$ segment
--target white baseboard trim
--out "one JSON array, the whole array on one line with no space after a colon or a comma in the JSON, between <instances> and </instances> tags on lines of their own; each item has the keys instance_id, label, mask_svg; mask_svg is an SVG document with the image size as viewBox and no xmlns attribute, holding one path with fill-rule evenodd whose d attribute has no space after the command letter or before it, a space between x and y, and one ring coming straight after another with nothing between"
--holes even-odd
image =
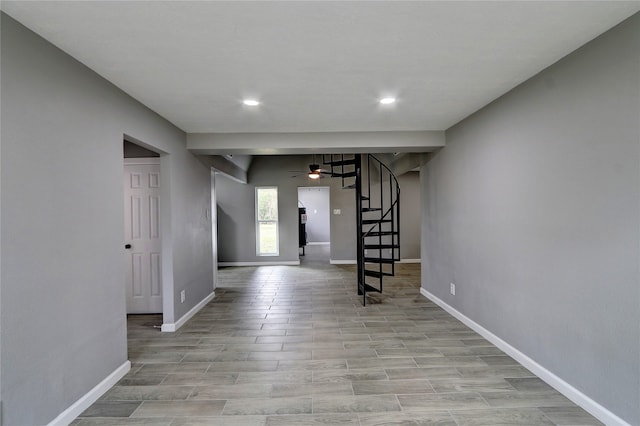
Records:
<instances>
[{"instance_id":1,"label":"white baseboard trim","mask_svg":"<svg viewBox=\"0 0 640 426\"><path fill-rule=\"evenodd\" d=\"M289 266L295 266L300 265L300 260L294 261L272 261L250 262L218 262L218 266L221 267L246 266L276 266L280 265Z\"/></svg>"},{"instance_id":2,"label":"white baseboard trim","mask_svg":"<svg viewBox=\"0 0 640 426\"><path fill-rule=\"evenodd\" d=\"M343 265L352 264L357 264L357 261L355 260L334 260L330 259L330 264L334 265L338 265L345 264Z\"/></svg>"},{"instance_id":3,"label":"white baseboard trim","mask_svg":"<svg viewBox=\"0 0 640 426\"><path fill-rule=\"evenodd\" d=\"M397 263L421 263L421 259L402 259Z\"/></svg>"},{"instance_id":4,"label":"white baseboard trim","mask_svg":"<svg viewBox=\"0 0 640 426\"><path fill-rule=\"evenodd\" d=\"M307 245L330 245L330 242L307 242Z\"/></svg>"},{"instance_id":5,"label":"white baseboard trim","mask_svg":"<svg viewBox=\"0 0 640 426\"><path fill-rule=\"evenodd\" d=\"M130 371L131 364L128 360L120 366L93 388L49 423L48 426L67 426L76 418L97 400L123 377Z\"/></svg>"},{"instance_id":6,"label":"white baseboard trim","mask_svg":"<svg viewBox=\"0 0 640 426\"><path fill-rule=\"evenodd\" d=\"M206 305L210 301L215 297L215 292L212 292L185 314L177 321L174 323L163 323L161 327L161 332L175 332Z\"/></svg>"},{"instance_id":7,"label":"white baseboard trim","mask_svg":"<svg viewBox=\"0 0 640 426\"><path fill-rule=\"evenodd\" d=\"M632 426L606 408L583 393L532 359L528 356L460 312L423 288L420 288L420 293L425 297L431 300L453 316L475 331L517 361L559 392L602 422L607 425Z\"/></svg>"}]
</instances>

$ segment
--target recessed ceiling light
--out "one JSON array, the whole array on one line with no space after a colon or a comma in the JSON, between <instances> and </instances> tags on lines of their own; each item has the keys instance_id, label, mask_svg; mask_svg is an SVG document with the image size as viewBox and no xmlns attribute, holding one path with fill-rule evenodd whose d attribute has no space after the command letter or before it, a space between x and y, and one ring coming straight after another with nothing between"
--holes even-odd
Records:
<instances>
[{"instance_id":1,"label":"recessed ceiling light","mask_svg":"<svg viewBox=\"0 0 640 426\"><path fill-rule=\"evenodd\" d=\"M396 99L392 97L384 97L386 98L381 98L379 101L379 103L383 105L387 105L392 104L396 102Z\"/></svg>"},{"instance_id":2,"label":"recessed ceiling light","mask_svg":"<svg viewBox=\"0 0 640 426\"><path fill-rule=\"evenodd\" d=\"M252 99L245 99L244 101L243 99L243 104L247 106L256 106L260 105L260 102L258 100Z\"/></svg>"}]
</instances>

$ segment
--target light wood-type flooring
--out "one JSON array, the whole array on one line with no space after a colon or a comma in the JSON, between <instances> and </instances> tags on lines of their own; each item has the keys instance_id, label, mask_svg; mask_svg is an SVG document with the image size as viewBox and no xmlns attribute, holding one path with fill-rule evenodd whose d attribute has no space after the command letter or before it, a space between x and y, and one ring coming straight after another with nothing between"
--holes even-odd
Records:
<instances>
[{"instance_id":1,"label":"light wood-type flooring","mask_svg":"<svg viewBox=\"0 0 640 426\"><path fill-rule=\"evenodd\" d=\"M246 426L281 425L436 425L443 426L502 425L596 425L601 424L504 353L420 294L420 264L397 264L397 276L386 280L383 296L373 295L365 308L356 293L355 267L310 260L298 266L220 268L216 297L176 333L160 333L161 316L129 316L128 323L129 358L132 363L132 371L72 423L79 426L100 425L229 425Z\"/></svg>"}]
</instances>

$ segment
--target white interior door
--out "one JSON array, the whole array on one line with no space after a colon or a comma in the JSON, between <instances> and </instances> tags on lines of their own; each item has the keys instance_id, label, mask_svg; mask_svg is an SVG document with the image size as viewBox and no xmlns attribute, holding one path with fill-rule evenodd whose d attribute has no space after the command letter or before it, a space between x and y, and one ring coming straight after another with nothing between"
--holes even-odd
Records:
<instances>
[{"instance_id":1,"label":"white interior door","mask_svg":"<svg viewBox=\"0 0 640 426\"><path fill-rule=\"evenodd\" d=\"M160 208L160 169L159 158L137 158L133 159L125 159L124 172L125 221L126 280L125 281L127 297L127 313L135 314L146 313L162 313L161 251L159 214Z\"/></svg>"}]
</instances>

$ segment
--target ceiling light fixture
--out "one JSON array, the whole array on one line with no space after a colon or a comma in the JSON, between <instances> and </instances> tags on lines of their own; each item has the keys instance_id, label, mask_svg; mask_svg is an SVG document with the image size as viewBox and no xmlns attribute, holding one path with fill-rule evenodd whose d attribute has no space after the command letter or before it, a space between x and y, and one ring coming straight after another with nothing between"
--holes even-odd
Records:
<instances>
[{"instance_id":1,"label":"ceiling light fixture","mask_svg":"<svg viewBox=\"0 0 640 426\"><path fill-rule=\"evenodd\" d=\"M380 104L384 105L388 105L392 104L396 102L396 99L392 97L384 97L386 98L381 98L379 101Z\"/></svg>"},{"instance_id":2,"label":"ceiling light fixture","mask_svg":"<svg viewBox=\"0 0 640 426\"><path fill-rule=\"evenodd\" d=\"M311 172L313 173L309 173L308 176L311 179L318 179L320 178L320 174L316 172Z\"/></svg>"},{"instance_id":3,"label":"ceiling light fixture","mask_svg":"<svg viewBox=\"0 0 640 426\"><path fill-rule=\"evenodd\" d=\"M245 99L244 101L243 99L243 104L247 106L256 106L260 105L260 102L254 99Z\"/></svg>"}]
</instances>

